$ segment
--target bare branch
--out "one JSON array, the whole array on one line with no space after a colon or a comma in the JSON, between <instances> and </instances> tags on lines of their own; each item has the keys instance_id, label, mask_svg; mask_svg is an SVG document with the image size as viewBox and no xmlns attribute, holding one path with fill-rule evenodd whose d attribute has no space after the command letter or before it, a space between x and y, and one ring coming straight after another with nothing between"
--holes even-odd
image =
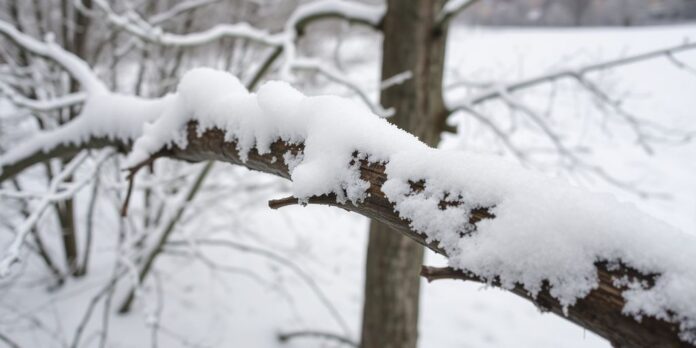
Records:
<instances>
[{"instance_id":1,"label":"bare branch","mask_svg":"<svg viewBox=\"0 0 696 348\"><path fill-rule=\"evenodd\" d=\"M168 21L173 18L202 7L221 2L223 0L191 0L178 3L172 7L161 13L156 14L149 18L149 23L153 25L163 24L161 23Z\"/></svg>"},{"instance_id":2,"label":"bare branch","mask_svg":"<svg viewBox=\"0 0 696 348\"><path fill-rule=\"evenodd\" d=\"M6 254L0 262L0 277L4 277L9 274L11 266L20 260L20 249L27 235L42 216L44 211L54 202L64 200L73 196L83 187L92 180L94 174L98 169L100 164L110 156L113 152L108 150L103 152L97 160L92 173L83 180L74 184L68 189L58 191L60 185L75 172L87 157L87 153L83 152L74 158L63 170L63 171L54 177L50 185L48 193L41 199L34 211L17 229L15 237L8 249Z\"/></svg>"},{"instance_id":3,"label":"bare branch","mask_svg":"<svg viewBox=\"0 0 696 348\"><path fill-rule=\"evenodd\" d=\"M333 68L324 64L317 60L301 59L297 59L291 64L292 69L301 70L315 71L326 77L330 80L346 87L355 93L366 106L375 114L381 117L388 117L394 114L394 109L384 109L382 105L378 103L372 102L366 92L359 86L355 83L349 80L347 76Z\"/></svg>"},{"instance_id":4,"label":"bare branch","mask_svg":"<svg viewBox=\"0 0 696 348\"><path fill-rule=\"evenodd\" d=\"M43 100L36 100L26 97L4 82L0 81L0 95L7 97L15 106L37 112L46 112L73 106L83 103L86 97L86 93L76 93L68 94L58 98Z\"/></svg>"},{"instance_id":5,"label":"bare branch","mask_svg":"<svg viewBox=\"0 0 696 348\"><path fill-rule=\"evenodd\" d=\"M478 92L450 106L451 112L464 111L489 128L513 153L516 157L524 159L526 154L522 155L525 151L515 149L510 140L510 135L498 128L492 121L475 110L476 106L494 100L500 100L512 110L520 111L550 142L560 157L571 162L569 167L584 169L613 186L636 194L642 197L651 197L664 196L663 194L640 189L611 175L601 168L580 158L574 150L565 145L560 135L549 126L548 122L538 113L516 99L512 93L564 78L574 79L589 93L595 97L601 104L613 111L636 136L636 142L648 155L653 153L652 146L656 143L680 144L690 141L696 134L695 130L673 130L651 121L642 119L623 108L620 102L613 99L598 86L588 79L586 75L594 72L661 57L670 58L677 53L695 49L696 43L685 42L678 45L571 69L564 69L511 83L497 83L485 82L481 84L475 84L473 88L483 88L483 92ZM461 84L454 84L453 87L464 86L470 87L467 81Z\"/></svg>"},{"instance_id":6,"label":"bare branch","mask_svg":"<svg viewBox=\"0 0 696 348\"><path fill-rule=\"evenodd\" d=\"M536 86L563 78L574 78L578 76L583 76L589 73L618 67L660 57L667 57L676 53L692 50L696 48L696 43L691 43L687 42L677 45L663 48L638 54L616 59L588 65L572 69L565 69L529 78L516 82L499 84L486 91L474 95L461 102L461 104L471 106L479 104L489 100L501 97L501 91L505 91L509 93ZM459 104L455 104L449 109L454 110L458 108Z\"/></svg>"},{"instance_id":7,"label":"bare branch","mask_svg":"<svg viewBox=\"0 0 696 348\"><path fill-rule=\"evenodd\" d=\"M337 342L349 346L359 348L359 344L353 340L349 338L332 333L327 332L304 330L306 331L297 331L282 333L278 333L278 339L282 342L286 342L292 339L297 338L310 337L314 338L325 339Z\"/></svg>"},{"instance_id":8,"label":"bare branch","mask_svg":"<svg viewBox=\"0 0 696 348\"><path fill-rule=\"evenodd\" d=\"M306 26L315 21L324 19L337 18L350 22L369 26L377 29L380 23L385 10L384 6L374 6L342 0L323 0L301 5L291 14L282 31L272 34L254 27L247 23L225 24L218 25L202 32L183 34L167 33L143 20L134 20L132 16L123 16L118 14L111 8L106 0L95 0L95 4L104 12L107 20L118 27L145 41L164 46L189 47L202 45L207 43L225 38L236 38L248 40L279 49L285 57L281 70L281 76L288 78L292 64L296 58L296 40L303 32Z\"/></svg>"},{"instance_id":9,"label":"bare branch","mask_svg":"<svg viewBox=\"0 0 696 348\"><path fill-rule=\"evenodd\" d=\"M293 261L270 250L229 240L221 239L209 239L179 240L172 240L166 243L169 246L182 246L195 247L199 245L225 247L248 253L261 256L270 259L279 264L286 266L294 272L315 294L320 301L327 309L333 318L341 328L346 335L350 335L350 329L340 313L327 296L321 289L311 276Z\"/></svg>"},{"instance_id":10,"label":"bare branch","mask_svg":"<svg viewBox=\"0 0 696 348\"><path fill-rule=\"evenodd\" d=\"M296 32L301 32L310 23L317 20L332 18L340 18L355 23L376 27L381 19L384 9L380 6L372 6L340 0L324 0L302 5L292 14L283 31L276 34L271 34L266 31L255 28L247 23L227 24L219 25L205 31L196 33L190 33L182 35L162 32L160 28L144 27L147 23L137 23L128 17L119 15L113 10L105 0L95 0L95 2L106 15L107 19L113 24L144 40L166 46L195 46L204 44L224 38L238 38L250 40L270 46L277 47L285 46L295 38ZM157 21L152 21L148 24L157 24Z\"/></svg>"},{"instance_id":11,"label":"bare branch","mask_svg":"<svg viewBox=\"0 0 696 348\"><path fill-rule=\"evenodd\" d=\"M448 0L439 14L437 20L436 30L441 30L447 27L449 23L455 16L464 11L479 1L480 0Z\"/></svg>"},{"instance_id":12,"label":"bare branch","mask_svg":"<svg viewBox=\"0 0 696 348\"><path fill-rule=\"evenodd\" d=\"M75 80L79 81L84 89L89 93L103 93L107 91L106 87L102 82L84 61L78 57L62 48L53 41L53 37L48 37L46 42L39 41L19 31L7 22L0 21L0 34L6 37L23 49L36 55L52 60L64 68Z\"/></svg>"},{"instance_id":13,"label":"bare branch","mask_svg":"<svg viewBox=\"0 0 696 348\"><path fill-rule=\"evenodd\" d=\"M666 54L666 55L669 61L671 62L679 68L688 72L692 74L696 75L696 68L693 67L687 64L680 60L671 52L670 52Z\"/></svg>"},{"instance_id":14,"label":"bare branch","mask_svg":"<svg viewBox=\"0 0 696 348\"><path fill-rule=\"evenodd\" d=\"M18 344L7 336L0 332L0 341L1 341L8 345L9 348L21 348Z\"/></svg>"}]
</instances>

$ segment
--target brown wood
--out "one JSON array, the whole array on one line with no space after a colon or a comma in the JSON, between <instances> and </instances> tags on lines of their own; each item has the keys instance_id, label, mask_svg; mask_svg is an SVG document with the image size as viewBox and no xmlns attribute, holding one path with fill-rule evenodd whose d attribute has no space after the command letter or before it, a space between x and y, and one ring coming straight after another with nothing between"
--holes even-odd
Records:
<instances>
[{"instance_id":1,"label":"brown wood","mask_svg":"<svg viewBox=\"0 0 696 348\"><path fill-rule=\"evenodd\" d=\"M598 288L569 308L566 317L560 305L545 289L534 299L519 286L509 290L534 303L541 308L577 324L607 339L618 347L685 347L689 345L678 338L678 325L654 318L645 317L639 322L632 317L621 314L625 302L621 296L623 289L614 285L613 279L625 275L652 283L657 275L643 274L621 265L617 269L608 270L605 264L598 262L597 267L599 282ZM186 148L174 148L162 151L155 156L173 158L196 162L210 160L216 160L245 166L250 169L265 172L289 179L288 169L284 162L275 160L288 152L297 154L303 150L302 144L287 144L279 140L272 144L270 153L261 155L255 150L250 151L247 162L240 161L235 142L225 142L223 131L215 129L206 131L198 136L196 122L188 124L188 135L189 143ZM368 197L360 204L338 203L331 197L315 197L308 202L334 206L363 215L376 220L416 242L446 256L445 252L434 243L427 243L422 235L410 229L408 221L400 218L381 190L381 186L386 180L385 163L371 163L361 160L360 165L361 178L369 182ZM474 275L463 273L449 269L424 268L423 274L430 280L449 278L476 281L484 281ZM484 208L472 212L472 222L495 217ZM415 191L423 188L423 182L417 182L412 185ZM290 204L292 200L284 199L279 205Z\"/></svg>"},{"instance_id":2,"label":"brown wood","mask_svg":"<svg viewBox=\"0 0 696 348\"><path fill-rule=\"evenodd\" d=\"M381 91L380 101L385 108L393 108L396 114L388 120L432 146L440 141L441 125L444 121L445 110L442 98L442 82L446 36L446 31L434 32L435 21L443 2L430 0L390 0L382 23L383 39L381 78L385 80L405 72L411 72L412 77L404 82ZM370 226L365 271L364 301L361 340L361 348L413 348L417 347L420 291L420 280L419 273L424 254L422 246L397 233L393 233L389 226L372 219Z\"/></svg>"}]
</instances>

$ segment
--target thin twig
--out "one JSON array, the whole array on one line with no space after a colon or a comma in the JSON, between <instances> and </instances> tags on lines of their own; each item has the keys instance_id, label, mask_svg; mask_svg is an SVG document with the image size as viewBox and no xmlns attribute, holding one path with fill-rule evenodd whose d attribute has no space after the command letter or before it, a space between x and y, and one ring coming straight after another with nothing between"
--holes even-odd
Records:
<instances>
[{"instance_id":1,"label":"thin twig","mask_svg":"<svg viewBox=\"0 0 696 348\"><path fill-rule=\"evenodd\" d=\"M279 264L288 267L306 283L319 299L321 303L325 306L333 318L342 329L346 335L350 335L350 329L338 310L332 303L329 298L321 289L311 276L305 272L302 268L290 259L280 255L270 250L229 240L208 238L206 239L182 240L171 240L166 244L172 246L190 246L205 245L232 248L244 252L251 253L268 258Z\"/></svg>"},{"instance_id":2,"label":"thin twig","mask_svg":"<svg viewBox=\"0 0 696 348\"><path fill-rule=\"evenodd\" d=\"M278 333L278 339L282 342L286 342L292 339L297 338L301 338L305 337L325 339L331 340L346 345L353 347L359 347L359 344L355 341L351 339L334 333L318 331L305 330L303 331L298 331L282 333Z\"/></svg>"}]
</instances>

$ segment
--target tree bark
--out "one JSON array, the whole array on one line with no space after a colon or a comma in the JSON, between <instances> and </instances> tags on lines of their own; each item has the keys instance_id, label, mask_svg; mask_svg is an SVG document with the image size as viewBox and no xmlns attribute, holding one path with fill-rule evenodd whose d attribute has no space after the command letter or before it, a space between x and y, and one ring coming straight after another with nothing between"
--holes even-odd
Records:
<instances>
[{"instance_id":1,"label":"tree bark","mask_svg":"<svg viewBox=\"0 0 696 348\"><path fill-rule=\"evenodd\" d=\"M410 71L413 77L403 83L384 90L379 97L384 108L393 108L397 113L389 120L433 147L439 142L441 129L444 122L444 104L442 98L442 81L446 35L446 31L434 31L436 17L442 5L442 1L422 0L389 0L383 24L383 37L382 80ZM374 220L370 224L366 263L361 348L402 348L417 347L420 279L418 274L423 260L424 250L422 246L412 242L400 234L391 232L388 226Z\"/></svg>"}]
</instances>

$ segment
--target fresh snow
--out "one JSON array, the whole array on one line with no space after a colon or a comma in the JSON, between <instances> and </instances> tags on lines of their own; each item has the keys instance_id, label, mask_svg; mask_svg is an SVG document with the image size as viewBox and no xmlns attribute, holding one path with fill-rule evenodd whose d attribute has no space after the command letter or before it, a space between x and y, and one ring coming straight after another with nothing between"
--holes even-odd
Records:
<instances>
[{"instance_id":1,"label":"fresh snow","mask_svg":"<svg viewBox=\"0 0 696 348\"><path fill-rule=\"evenodd\" d=\"M305 146L302 162L295 165L291 173L294 194L301 199L334 192L342 202L347 199L358 203L363 199L368 184L359 178L358 168L349 164L355 151L369 155L372 161L388 161L390 155L398 151L422 149L426 146L409 134L373 115L360 104L340 97L328 96L306 97L285 82L267 82L259 89L258 94L249 93L235 77L230 74L203 68L190 71L183 77L169 110L153 124L145 127L143 136L138 138L126 162L126 166L134 166L149 158L151 154L173 142L185 147L184 125L191 120L198 121L201 130L215 127L225 130L229 140L236 140L241 159L245 159L249 150L255 148L262 154L270 152L270 144L278 139L291 143L303 142Z\"/></svg>"},{"instance_id":2,"label":"fresh snow","mask_svg":"<svg viewBox=\"0 0 696 348\"><path fill-rule=\"evenodd\" d=\"M285 82L267 82L255 93L249 93L233 75L205 68L190 70L182 79L176 93L151 101L111 94L90 96L80 117L62 128L40 135L0 157L0 164L10 164L38 149L47 150L61 143L81 143L92 137L114 137L136 141L125 163L133 166L147 159L160 148L174 144L186 146L185 123L197 120L201 130L215 128L224 130L229 140L236 140L241 159L254 147L261 153L267 153L272 142L278 139L305 144L304 156L292 158L292 192L301 200L318 195L335 193L340 201L360 202L365 197L366 183L360 179L358 168L349 164L356 152L372 161L385 162L388 179L383 190L401 216L410 220L413 228L440 244L447 253L452 267L471 271L489 279L498 278L505 288L518 282L535 295L545 279L549 282L551 294L565 306L571 305L597 286L595 261L617 261L643 272L661 274L649 290L635 285L623 294L627 302L624 313L638 317L648 315L680 322L683 339L696 342L696 310L691 297L696 291L696 268L690 257L696 250L696 239L642 213L632 205L618 202L611 196L592 194L561 181L546 178L494 157L431 149L412 136L376 116L356 102L333 96L306 97ZM468 210L488 206L497 217L477 223L475 232L468 222ZM438 209L440 200L463 200L464 205ZM408 182L425 181L424 192L411 192Z\"/></svg>"}]
</instances>

